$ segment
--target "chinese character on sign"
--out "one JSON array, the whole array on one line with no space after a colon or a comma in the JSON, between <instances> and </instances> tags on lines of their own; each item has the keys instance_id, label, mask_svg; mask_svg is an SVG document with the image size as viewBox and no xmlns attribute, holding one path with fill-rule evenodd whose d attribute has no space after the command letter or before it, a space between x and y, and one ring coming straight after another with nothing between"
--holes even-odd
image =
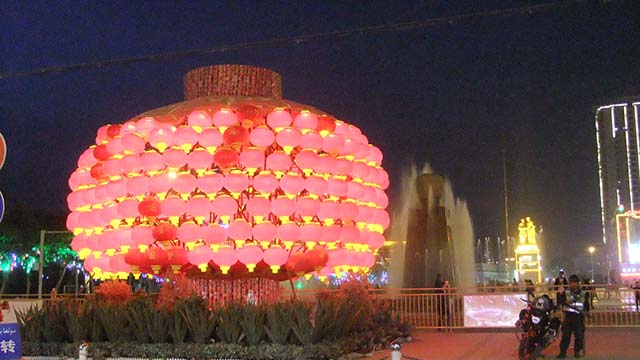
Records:
<instances>
[{"instance_id":1,"label":"chinese character on sign","mask_svg":"<svg viewBox=\"0 0 640 360\"><path fill-rule=\"evenodd\" d=\"M18 323L4 323L0 325L0 360L5 360L21 359L20 335L20 331Z\"/></svg>"},{"instance_id":2,"label":"chinese character on sign","mask_svg":"<svg viewBox=\"0 0 640 360\"><path fill-rule=\"evenodd\" d=\"M1 340L0 343L0 351L6 354L6 353L10 352L11 353L15 353L15 345L16 347L15 341L11 340Z\"/></svg>"}]
</instances>

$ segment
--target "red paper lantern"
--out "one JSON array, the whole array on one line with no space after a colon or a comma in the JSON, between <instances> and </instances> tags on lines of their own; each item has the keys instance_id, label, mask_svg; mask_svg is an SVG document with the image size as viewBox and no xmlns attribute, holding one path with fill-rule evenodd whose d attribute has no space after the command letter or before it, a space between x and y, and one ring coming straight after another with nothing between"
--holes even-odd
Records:
<instances>
[{"instance_id":1,"label":"red paper lantern","mask_svg":"<svg viewBox=\"0 0 640 360\"><path fill-rule=\"evenodd\" d=\"M255 189L260 192L267 194L273 192L278 185L278 181L275 175L268 171L261 171L258 175L253 178L252 184Z\"/></svg>"},{"instance_id":2,"label":"red paper lantern","mask_svg":"<svg viewBox=\"0 0 640 360\"><path fill-rule=\"evenodd\" d=\"M290 157L284 152L276 151L268 156L266 160L266 165L267 169L274 171L276 174L281 173L288 171L291 166L292 162Z\"/></svg>"},{"instance_id":3,"label":"red paper lantern","mask_svg":"<svg viewBox=\"0 0 640 360\"><path fill-rule=\"evenodd\" d=\"M252 130L249 137L251 143L255 146L260 147L267 147L272 145L275 140L275 136L272 130L265 126L259 126Z\"/></svg>"},{"instance_id":4,"label":"red paper lantern","mask_svg":"<svg viewBox=\"0 0 640 360\"><path fill-rule=\"evenodd\" d=\"M238 122L237 116L231 110L227 109L222 109L214 113L213 120L213 124L220 128L226 128L237 124Z\"/></svg>"},{"instance_id":5,"label":"red paper lantern","mask_svg":"<svg viewBox=\"0 0 640 360\"><path fill-rule=\"evenodd\" d=\"M258 168L264 168L265 160L264 151L260 150L256 148L247 148L241 152L239 158L239 162L247 171L252 177Z\"/></svg>"},{"instance_id":6,"label":"red paper lantern","mask_svg":"<svg viewBox=\"0 0 640 360\"><path fill-rule=\"evenodd\" d=\"M287 195L294 196L303 190L305 185L305 179L297 173L293 172L289 172L282 177L279 182L280 187Z\"/></svg>"},{"instance_id":7,"label":"red paper lantern","mask_svg":"<svg viewBox=\"0 0 640 360\"><path fill-rule=\"evenodd\" d=\"M145 172L149 173L155 171L161 170L165 167L165 163L163 158L161 154L157 152L153 151L147 151L140 156L140 158L142 163L142 167Z\"/></svg>"},{"instance_id":8,"label":"red paper lantern","mask_svg":"<svg viewBox=\"0 0 640 360\"><path fill-rule=\"evenodd\" d=\"M280 267L286 264L288 257L289 253L283 248L279 246L275 245L265 250L263 254L263 259L266 264L270 266L271 269L274 274L278 273Z\"/></svg>"},{"instance_id":9,"label":"red paper lantern","mask_svg":"<svg viewBox=\"0 0 640 360\"><path fill-rule=\"evenodd\" d=\"M277 227L273 223L269 222L262 222L254 225L252 233L253 239L260 242L264 249L277 237Z\"/></svg>"},{"instance_id":10,"label":"red paper lantern","mask_svg":"<svg viewBox=\"0 0 640 360\"><path fill-rule=\"evenodd\" d=\"M147 248L154 243L155 240L152 233L153 230L151 226L145 225L140 225L133 228L131 233L132 245L138 248L142 251L146 251Z\"/></svg>"},{"instance_id":11,"label":"red paper lantern","mask_svg":"<svg viewBox=\"0 0 640 360\"><path fill-rule=\"evenodd\" d=\"M179 147L185 152L190 151L197 142L199 138L198 134L194 128L190 126L181 126L176 129L173 136L174 144Z\"/></svg>"},{"instance_id":12,"label":"red paper lantern","mask_svg":"<svg viewBox=\"0 0 640 360\"><path fill-rule=\"evenodd\" d=\"M293 125L298 129L302 131L317 129L316 128L318 124L318 119L316 115L309 111L302 111L295 117Z\"/></svg>"},{"instance_id":13,"label":"red paper lantern","mask_svg":"<svg viewBox=\"0 0 640 360\"><path fill-rule=\"evenodd\" d=\"M213 259L213 252L210 247L206 246L196 246L195 248L188 252L187 256L188 262L196 266L204 273L207 269L207 263Z\"/></svg>"},{"instance_id":14,"label":"red paper lantern","mask_svg":"<svg viewBox=\"0 0 640 360\"><path fill-rule=\"evenodd\" d=\"M200 223L204 220L209 218L210 214L213 210L212 202L207 198L201 195L197 195L187 201L185 211L186 209L186 213L190 214L196 218Z\"/></svg>"},{"instance_id":15,"label":"red paper lantern","mask_svg":"<svg viewBox=\"0 0 640 360\"><path fill-rule=\"evenodd\" d=\"M173 182L172 188L181 194L189 195L190 193L194 191L197 185L197 181L196 177L187 172L182 172L178 174Z\"/></svg>"},{"instance_id":16,"label":"red paper lantern","mask_svg":"<svg viewBox=\"0 0 640 360\"><path fill-rule=\"evenodd\" d=\"M221 190L224 182L224 178L221 174L215 173L207 173L202 176L198 177L197 182L197 186L199 189L207 194L214 194Z\"/></svg>"},{"instance_id":17,"label":"red paper lantern","mask_svg":"<svg viewBox=\"0 0 640 360\"><path fill-rule=\"evenodd\" d=\"M170 126L164 125L160 125L154 128L149 132L148 141L150 145L162 152L167 148L173 145L173 130Z\"/></svg>"},{"instance_id":18,"label":"red paper lantern","mask_svg":"<svg viewBox=\"0 0 640 360\"><path fill-rule=\"evenodd\" d=\"M152 234L153 238L157 241L163 243L163 246L168 247L168 243L176 239L177 232L177 228L173 225L169 223L161 223L153 227Z\"/></svg>"},{"instance_id":19,"label":"red paper lantern","mask_svg":"<svg viewBox=\"0 0 640 360\"><path fill-rule=\"evenodd\" d=\"M229 227L227 232L230 238L238 243L244 243L244 241L251 238L252 234L252 226L246 220L242 219L236 219L229 224Z\"/></svg>"},{"instance_id":20,"label":"red paper lantern","mask_svg":"<svg viewBox=\"0 0 640 360\"><path fill-rule=\"evenodd\" d=\"M132 194L135 196L144 194L149 191L148 182L149 178L144 176L135 176L127 180L126 188L127 192Z\"/></svg>"},{"instance_id":21,"label":"red paper lantern","mask_svg":"<svg viewBox=\"0 0 640 360\"><path fill-rule=\"evenodd\" d=\"M225 188L232 193L239 193L247 189L249 184L249 180L248 176L244 173L238 170L225 175L223 184Z\"/></svg>"},{"instance_id":22,"label":"red paper lantern","mask_svg":"<svg viewBox=\"0 0 640 360\"><path fill-rule=\"evenodd\" d=\"M186 211L186 205L185 201L180 198L179 196L175 195L170 195L166 199L162 201L161 210L161 216L171 218L178 218L183 215Z\"/></svg>"},{"instance_id":23,"label":"red paper lantern","mask_svg":"<svg viewBox=\"0 0 640 360\"><path fill-rule=\"evenodd\" d=\"M223 169L228 169L237 166L239 157L237 152L230 148L219 148L214 155L214 164Z\"/></svg>"},{"instance_id":24,"label":"red paper lantern","mask_svg":"<svg viewBox=\"0 0 640 360\"><path fill-rule=\"evenodd\" d=\"M248 244L237 250L236 249L238 260L239 261L246 266L249 272L253 272L255 268L257 263L261 261L263 256L263 252L261 248L252 244Z\"/></svg>"},{"instance_id":25,"label":"red paper lantern","mask_svg":"<svg viewBox=\"0 0 640 360\"><path fill-rule=\"evenodd\" d=\"M151 197L147 197L139 203L138 208L139 213L143 216L148 217L157 217L161 212L161 204L159 200L155 198Z\"/></svg>"},{"instance_id":26,"label":"red paper lantern","mask_svg":"<svg viewBox=\"0 0 640 360\"><path fill-rule=\"evenodd\" d=\"M211 168L213 161L213 156L206 150L202 148L198 148L189 153L187 161L189 168L198 170L202 171Z\"/></svg>"},{"instance_id":27,"label":"red paper lantern","mask_svg":"<svg viewBox=\"0 0 640 360\"><path fill-rule=\"evenodd\" d=\"M293 120L289 111L283 110L275 110L267 115L267 124L272 128L278 130L285 127L289 126Z\"/></svg>"},{"instance_id":28,"label":"red paper lantern","mask_svg":"<svg viewBox=\"0 0 640 360\"><path fill-rule=\"evenodd\" d=\"M165 150L163 154L163 159L166 165L172 168L180 168L187 164L188 156L180 147L176 146L172 146L171 148Z\"/></svg>"},{"instance_id":29,"label":"red paper lantern","mask_svg":"<svg viewBox=\"0 0 640 360\"><path fill-rule=\"evenodd\" d=\"M220 247L217 251L214 251L213 256L213 262L219 266L223 274L227 274L229 270L238 260L237 255L235 251L232 247L224 245Z\"/></svg>"},{"instance_id":30,"label":"red paper lantern","mask_svg":"<svg viewBox=\"0 0 640 360\"><path fill-rule=\"evenodd\" d=\"M223 134L223 140L225 144L235 146L245 146L250 144L249 137L249 133L247 129L239 125L235 125L226 129Z\"/></svg>"},{"instance_id":31,"label":"red paper lantern","mask_svg":"<svg viewBox=\"0 0 640 360\"><path fill-rule=\"evenodd\" d=\"M188 221L181 224L178 228L176 234L177 237L181 242L186 243L196 242L198 239L202 238L202 231L201 227L197 224L191 221Z\"/></svg>"},{"instance_id":32,"label":"red paper lantern","mask_svg":"<svg viewBox=\"0 0 640 360\"><path fill-rule=\"evenodd\" d=\"M212 126L212 119L208 112L201 110L197 110L192 112L188 115L187 120L188 124L196 130L196 131L201 132L205 128Z\"/></svg>"},{"instance_id":33,"label":"red paper lantern","mask_svg":"<svg viewBox=\"0 0 640 360\"><path fill-rule=\"evenodd\" d=\"M205 128L199 135L198 139L198 143L208 151L209 153L213 154L217 148L222 144L223 140L222 134L220 132L217 128Z\"/></svg>"},{"instance_id":34,"label":"red paper lantern","mask_svg":"<svg viewBox=\"0 0 640 360\"><path fill-rule=\"evenodd\" d=\"M228 237L226 229L217 224L209 224L208 227L204 228L202 233L205 243L209 245L218 245L224 243Z\"/></svg>"},{"instance_id":35,"label":"red paper lantern","mask_svg":"<svg viewBox=\"0 0 640 360\"><path fill-rule=\"evenodd\" d=\"M147 254L146 259L144 266L150 268L154 274L159 274L164 267L168 265L168 255L166 251L158 247L153 246L145 253Z\"/></svg>"},{"instance_id":36,"label":"red paper lantern","mask_svg":"<svg viewBox=\"0 0 640 360\"><path fill-rule=\"evenodd\" d=\"M231 197L224 195L217 197L213 200L212 207L214 213L219 217L223 218L223 221L228 222L228 218L234 215L238 210L238 205L236 201Z\"/></svg>"},{"instance_id":37,"label":"red paper lantern","mask_svg":"<svg viewBox=\"0 0 640 360\"><path fill-rule=\"evenodd\" d=\"M93 156L98 160L102 161L108 159L111 155L111 154L108 150L106 144L100 144L93 149Z\"/></svg>"},{"instance_id":38,"label":"red paper lantern","mask_svg":"<svg viewBox=\"0 0 640 360\"><path fill-rule=\"evenodd\" d=\"M171 269L174 274L179 273L181 268L188 263L187 252L184 248L180 247L171 247L167 252L167 263Z\"/></svg>"}]
</instances>

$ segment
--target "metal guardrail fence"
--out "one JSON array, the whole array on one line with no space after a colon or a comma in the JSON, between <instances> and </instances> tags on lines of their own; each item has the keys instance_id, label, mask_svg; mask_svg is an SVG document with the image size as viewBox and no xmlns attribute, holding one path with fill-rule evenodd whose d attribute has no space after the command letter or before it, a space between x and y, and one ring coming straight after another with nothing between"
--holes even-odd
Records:
<instances>
[{"instance_id":1,"label":"metal guardrail fence","mask_svg":"<svg viewBox=\"0 0 640 360\"><path fill-rule=\"evenodd\" d=\"M508 286L504 287L482 287L465 289L457 288L452 288L445 292L441 289L431 288L409 289L372 289L368 292L374 297L388 302L394 317L416 328L427 329L438 329L447 330L465 328L465 317L464 300L465 296L484 295L512 295L516 293L523 294L522 298L526 299L526 289ZM588 327L640 327L640 311L636 308L634 290L627 288L615 288L595 285L589 290L585 290L592 299L592 308L585 320ZM289 290L283 293L283 299L294 298L311 301L315 300L315 290L306 290L293 292ZM536 296L547 294L556 302L555 290L546 287L536 287L533 292ZM527 304L523 301L519 308L524 309ZM562 311L558 310L557 315L561 315ZM518 319L516 314L513 323Z\"/></svg>"}]
</instances>

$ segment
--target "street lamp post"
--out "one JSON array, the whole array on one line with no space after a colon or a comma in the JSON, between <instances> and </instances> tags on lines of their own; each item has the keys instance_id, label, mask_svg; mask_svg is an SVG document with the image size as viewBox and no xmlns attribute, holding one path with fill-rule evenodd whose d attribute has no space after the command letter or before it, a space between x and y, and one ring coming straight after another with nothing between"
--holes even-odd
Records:
<instances>
[{"instance_id":1,"label":"street lamp post","mask_svg":"<svg viewBox=\"0 0 640 360\"><path fill-rule=\"evenodd\" d=\"M590 253L591 263L591 281L594 282L594 270L593 255L595 251L595 247L594 246L590 246L588 249L589 253Z\"/></svg>"},{"instance_id":2,"label":"street lamp post","mask_svg":"<svg viewBox=\"0 0 640 360\"><path fill-rule=\"evenodd\" d=\"M55 231L41 230L40 233L39 261L39 271L38 294L38 300L42 300L43 286L43 282L44 260L44 244L45 238L47 234L53 234L72 233L69 231Z\"/></svg>"}]
</instances>

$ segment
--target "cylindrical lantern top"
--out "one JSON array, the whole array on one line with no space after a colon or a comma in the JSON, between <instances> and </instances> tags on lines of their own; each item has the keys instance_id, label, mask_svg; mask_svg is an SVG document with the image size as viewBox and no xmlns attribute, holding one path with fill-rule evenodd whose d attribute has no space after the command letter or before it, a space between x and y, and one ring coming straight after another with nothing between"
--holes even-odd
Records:
<instances>
[{"instance_id":1,"label":"cylindrical lantern top","mask_svg":"<svg viewBox=\"0 0 640 360\"><path fill-rule=\"evenodd\" d=\"M239 65L226 64L222 65L216 65L197 68L190 71L184 76L184 93L186 101L205 96L219 96L223 95L236 96L263 97L278 99L282 98L281 76L277 72L264 68L245 65Z\"/></svg>"}]
</instances>

